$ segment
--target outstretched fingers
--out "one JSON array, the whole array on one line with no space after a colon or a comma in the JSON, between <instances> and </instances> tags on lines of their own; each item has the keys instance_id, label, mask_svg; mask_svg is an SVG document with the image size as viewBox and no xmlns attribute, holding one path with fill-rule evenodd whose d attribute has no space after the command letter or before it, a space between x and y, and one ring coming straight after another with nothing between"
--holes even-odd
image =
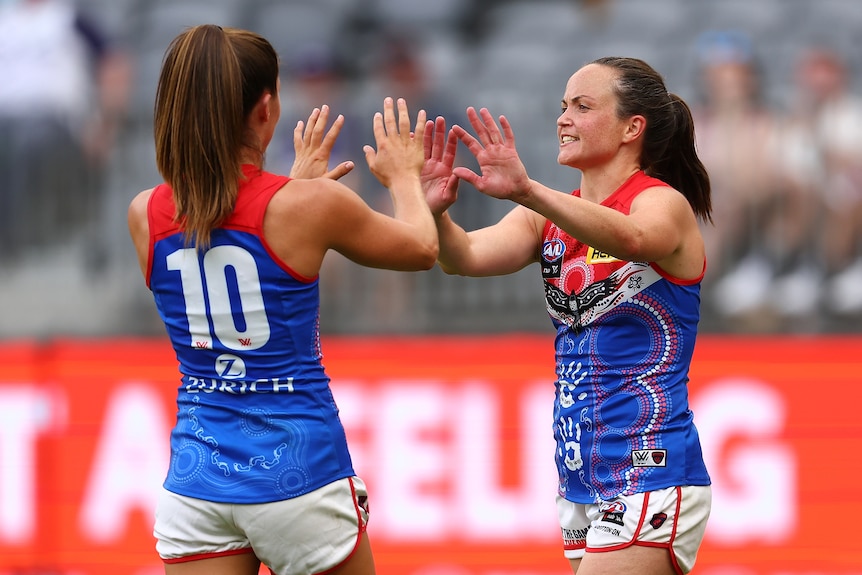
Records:
<instances>
[{"instance_id":1,"label":"outstretched fingers","mask_svg":"<svg viewBox=\"0 0 862 575\"><path fill-rule=\"evenodd\" d=\"M457 137L450 131L447 132L445 118L439 116L433 121L427 120L425 124L424 145L426 160L432 160L450 164L454 163L454 159L457 147Z\"/></svg>"},{"instance_id":2,"label":"outstretched fingers","mask_svg":"<svg viewBox=\"0 0 862 575\"><path fill-rule=\"evenodd\" d=\"M486 146L491 143L491 135L486 124L480 116L480 114L474 107L470 106L466 111L467 118L473 129L479 142L484 146Z\"/></svg>"},{"instance_id":3,"label":"outstretched fingers","mask_svg":"<svg viewBox=\"0 0 862 575\"><path fill-rule=\"evenodd\" d=\"M423 143L424 157L426 161L432 159L439 160L437 147L438 135L435 129L435 122L427 119L425 131L423 137Z\"/></svg>"},{"instance_id":4,"label":"outstretched fingers","mask_svg":"<svg viewBox=\"0 0 862 575\"><path fill-rule=\"evenodd\" d=\"M474 156L477 156L483 149L483 145L472 135L459 125L453 125L451 130L457 139L461 141Z\"/></svg>"},{"instance_id":5,"label":"outstretched fingers","mask_svg":"<svg viewBox=\"0 0 862 575\"><path fill-rule=\"evenodd\" d=\"M452 173L455 178L455 182L450 182L449 185L454 185L457 189L457 181L462 180L472 185L477 189L481 191L480 180L481 182L481 176L470 169L465 167L460 166L453 169Z\"/></svg>"},{"instance_id":6,"label":"outstretched fingers","mask_svg":"<svg viewBox=\"0 0 862 575\"><path fill-rule=\"evenodd\" d=\"M330 109L326 104L319 108L314 108L306 122L298 121L293 134L294 146L296 150L305 149L322 149L328 152L333 148L345 121L344 116L339 114L330 128L326 130Z\"/></svg>"},{"instance_id":7,"label":"outstretched fingers","mask_svg":"<svg viewBox=\"0 0 862 575\"><path fill-rule=\"evenodd\" d=\"M424 136L426 128L427 116L425 110L420 109L418 113L413 131L410 131L410 116L405 98L399 98L397 102L399 115L399 129L401 136L407 136L424 141Z\"/></svg>"},{"instance_id":8,"label":"outstretched fingers","mask_svg":"<svg viewBox=\"0 0 862 575\"><path fill-rule=\"evenodd\" d=\"M313 146L318 146L323 139L324 130L329 116L329 108L327 105L323 105L319 110L317 114L313 112L309 119L306 142Z\"/></svg>"},{"instance_id":9,"label":"outstretched fingers","mask_svg":"<svg viewBox=\"0 0 862 575\"><path fill-rule=\"evenodd\" d=\"M294 147L318 147L324 138L323 134L329 113L329 108L326 104L321 107L313 109L306 123L299 121L294 131ZM335 129L340 131L340 125Z\"/></svg>"},{"instance_id":10,"label":"outstretched fingers","mask_svg":"<svg viewBox=\"0 0 862 575\"><path fill-rule=\"evenodd\" d=\"M334 121L330 128L323 137L321 147L326 150L331 151L344 124L345 120L343 115L339 114Z\"/></svg>"},{"instance_id":11,"label":"outstretched fingers","mask_svg":"<svg viewBox=\"0 0 862 575\"><path fill-rule=\"evenodd\" d=\"M505 142L509 145L513 147L515 146L515 140L514 131L510 123L507 118L503 114L499 118L500 126L501 126Z\"/></svg>"},{"instance_id":12,"label":"outstretched fingers","mask_svg":"<svg viewBox=\"0 0 862 575\"><path fill-rule=\"evenodd\" d=\"M453 167L457 153L458 138L452 130L447 131L445 147L443 151L443 155L442 162L445 164Z\"/></svg>"}]
</instances>

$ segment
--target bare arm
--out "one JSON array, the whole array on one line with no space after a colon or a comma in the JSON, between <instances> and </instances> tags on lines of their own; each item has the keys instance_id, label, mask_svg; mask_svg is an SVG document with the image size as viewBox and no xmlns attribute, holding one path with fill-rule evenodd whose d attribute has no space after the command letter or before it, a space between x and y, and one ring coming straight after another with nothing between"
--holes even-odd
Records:
<instances>
[{"instance_id":1,"label":"bare arm","mask_svg":"<svg viewBox=\"0 0 862 575\"><path fill-rule=\"evenodd\" d=\"M360 264L372 267L409 271L430 269L435 263L439 249L436 225L422 193L420 174L423 161L422 144L425 126L425 114L420 110L413 134L405 101L399 99L397 119L393 99L386 99L383 113L375 115L374 126L377 149L368 146L365 150L370 169L390 191L395 214L391 217L369 207L360 196L342 184L331 179L293 180L270 201L264 223L265 235L275 251L296 271L309 277L317 274L325 252L331 248Z\"/></svg>"},{"instance_id":2,"label":"bare arm","mask_svg":"<svg viewBox=\"0 0 862 575\"><path fill-rule=\"evenodd\" d=\"M628 215L585 199L555 191L533 180L528 192L519 197L519 202L551 220L570 235L590 246L624 260L630 261L661 262L670 258L679 251L686 237L697 228L692 211L686 199L677 191L668 187L656 187L643 191L635 200ZM696 266L696 275L700 273L702 266Z\"/></svg>"},{"instance_id":3,"label":"bare arm","mask_svg":"<svg viewBox=\"0 0 862 575\"><path fill-rule=\"evenodd\" d=\"M517 272L538 259L544 219L524 207L517 206L494 225L468 232L459 226L445 213L436 219L440 241L439 265L446 273L475 277L496 276Z\"/></svg>"},{"instance_id":4,"label":"bare arm","mask_svg":"<svg viewBox=\"0 0 862 575\"><path fill-rule=\"evenodd\" d=\"M486 109L478 111L468 108L468 117L478 136L474 137L458 126L452 128L458 137L476 157L480 165L481 175L464 168L455 168L454 173L487 195L516 202L553 222L571 236L592 247L624 260L655 262L668 272L680 278L696 278L702 273L704 258L703 243L693 211L682 194L669 187L656 187L643 191L634 201L628 215L586 199L556 191L530 179L517 154L513 132L507 118L500 116L500 128Z\"/></svg>"},{"instance_id":5,"label":"bare arm","mask_svg":"<svg viewBox=\"0 0 862 575\"><path fill-rule=\"evenodd\" d=\"M149 230L147 210L148 202L153 190L149 189L139 193L131 202L128 211L128 225L131 238L136 251L139 264L142 273L146 278L149 253Z\"/></svg>"},{"instance_id":6,"label":"bare arm","mask_svg":"<svg viewBox=\"0 0 862 575\"><path fill-rule=\"evenodd\" d=\"M482 229L467 232L453 221L447 211L457 198L459 178L453 174L458 138L452 130L447 132L445 118L439 117L426 124L425 139L425 163L421 173L423 190L436 222L440 241L439 265L446 273L468 276L490 276L514 273L537 259L544 219L522 207L516 207L496 224Z\"/></svg>"}]
</instances>

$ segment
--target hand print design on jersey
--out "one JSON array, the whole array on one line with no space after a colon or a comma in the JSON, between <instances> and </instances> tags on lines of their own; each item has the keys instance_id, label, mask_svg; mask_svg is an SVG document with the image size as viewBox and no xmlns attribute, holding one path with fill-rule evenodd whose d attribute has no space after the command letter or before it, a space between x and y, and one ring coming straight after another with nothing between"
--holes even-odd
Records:
<instances>
[{"instance_id":1,"label":"hand print design on jersey","mask_svg":"<svg viewBox=\"0 0 862 575\"><path fill-rule=\"evenodd\" d=\"M591 490L583 469L584 463L581 451L582 433L593 433L593 424L588 407L582 407L576 418L562 413L577 411L573 408L577 402L583 403L588 393L584 390L577 392L578 387L588 374L581 362L572 361L567 364L558 363L556 384L557 390L554 419L555 423L555 436L558 440L556 457L559 467L578 473L581 484ZM570 353L576 345L569 334L565 334L560 341L559 346L567 348ZM561 473L559 490L562 495L565 491L568 479L568 473Z\"/></svg>"}]
</instances>

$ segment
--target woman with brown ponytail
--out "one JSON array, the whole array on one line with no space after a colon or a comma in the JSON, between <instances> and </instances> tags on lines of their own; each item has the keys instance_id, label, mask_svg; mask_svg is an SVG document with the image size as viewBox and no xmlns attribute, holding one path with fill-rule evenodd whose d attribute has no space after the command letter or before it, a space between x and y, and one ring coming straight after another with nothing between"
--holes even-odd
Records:
<instances>
[{"instance_id":1,"label":"woman with brown ponytail","mask_svg":"<svg viewBox=\"0 0 862 575\"><path fill-rule=\"evenodd\" d=\"M376 147L364 147L370 169L393 196L394 217L372 210L357 194L335 180L353 167L348 162L326 172L330 154L342 117L326 132L327 108L316 110L294 132L298 158L290 178L263 170L264 155L279 119L279 59L268 41L252 32L204 24L184 31L170 44L163 63L155 105L156 161L165 182L136 196L129 209L129 227L143 273L176 353L181 377L177 399L177 420L171 435L171 461L157 507L154 532L167 575L257 575L261 562L277 575L325 573L371 575L375 570L366 532L368 509L365 485L355 473L320 351L318 273L325 254L333 249L362 265L407 271L433 268L438 254L437 230L421 189L425 111L411 125L406 103L388 98L373 119Z\"/></svg>"},{"instance_id":2,"label":"woman with brown ponytail","mask_svg":"<svg viewBox=\"0 0 862 575\"><path fill-rule=\"evenodd\" d=\"M557 124L558 163L581 171L581 188L570 193L557 192L530 178L516 151L513 130L503 115L499 127L488 110L466 110L476 137L455 125L446 137L444 119L438 118L433 132L426 132L426 165L423 182L440 234L440 266L449 273L471 276L512 274L532 263L540 263L547 309L556 332L556 396L550 425L557 443L555 456L559 478L557 504L565 555L578 575L620 574L669 575L687 573L693 566L711 508L710 482L687 397L687 381L699 320L700 284L707 262L697 218L710 219L710 186L706 171L695 153L693 121L687 104L667 90L660 75L645 62L632 58L601 58L581 68L568 79ZM455 202L459 178L484 194L518 204L496 224L469 233L454 222L446 210ZM480 173L453 164L459 138L476 157Z\"/></svg>"}]
</instances>

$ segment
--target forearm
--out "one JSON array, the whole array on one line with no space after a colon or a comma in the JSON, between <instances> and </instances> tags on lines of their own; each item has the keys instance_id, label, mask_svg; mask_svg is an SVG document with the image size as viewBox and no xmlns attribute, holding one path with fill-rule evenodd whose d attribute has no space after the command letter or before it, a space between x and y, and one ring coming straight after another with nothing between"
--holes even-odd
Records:
<instances>
[{"instance_id":1,"label":"forearm","mask_svg":"<svg viewBox=\"0 0 862 575\"><path fill-rule=\"evenodd\" d=\"M471 273L470 259L470 240L466 231L452 220L447 211L435 218L440 247L438 262L442 270L449 274L469 276L475 274Z\"/></svg>"},{"instance_id":2,"label":"forearm","mask_svg":"<svg viewBox=\"0 0 862 575\"><path fill-rule=\"evenodd\" d=\"M520 204L542 215L570 235L583 243L601 251L623 259L630 259L637 251L637 230L628 220L627 216L615 210L577 196L560 192L533 180L529 192L518 198Z\"/></svg>"},{"instance_id":3,"label":"forearm","mask_svg":"<svg viewBox=\"0 0 862 575\"><path fill-rule=\"evenodd\" d=\"M436 259L439 248L437 227L424 196L419 178L412 176L392 180L389 189L393 204L393 217L415 228L415 239L429 251L433 251Z\"/></svg>"}]
</instances>

